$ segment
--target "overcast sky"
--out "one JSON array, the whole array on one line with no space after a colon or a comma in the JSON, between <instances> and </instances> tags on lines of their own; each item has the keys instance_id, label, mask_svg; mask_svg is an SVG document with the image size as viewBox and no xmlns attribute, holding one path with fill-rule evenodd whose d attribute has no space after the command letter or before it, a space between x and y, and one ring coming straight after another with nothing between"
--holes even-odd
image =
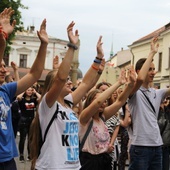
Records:
<instances>
[{"instance_id":1,"label":"overcast sky","mask_svg":"<svg viewBox=\"0 0 170 170\"><path fill-rule=\"evenodd\" d=\"M79 29L80 40L81 44L79 56L80 68L84 74L90 66L93 60L96 55L96 44L99 36L102 35L103 37L103 47L105 55L106 60L109 59L111 49L111 45L113 41L113 48L114 54L121 50L121 48L127 49L127 46L131 44L138 39L154 31L170 22L170 0L116 0L59 0L22 0L21 3L30 8L27 10L21 10L23 18L25 29L27 26L34 25L37 31L41 22L45 17L47 20L47 31L49 35L61 39L68 40L67 35L66 29L68 24L72 21L76 22L75 29Z\"/></svg>"}]
</instances>

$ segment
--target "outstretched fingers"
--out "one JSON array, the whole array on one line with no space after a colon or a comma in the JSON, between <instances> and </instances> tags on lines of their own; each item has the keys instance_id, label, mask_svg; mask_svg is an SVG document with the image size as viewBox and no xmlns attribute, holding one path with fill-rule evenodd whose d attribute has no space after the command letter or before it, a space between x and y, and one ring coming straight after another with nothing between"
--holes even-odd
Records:
<instances>
[{"instance_id":1,"label":"outstretched fingers","mask_svg":"<svg viewBox=\"0 0 170 170\"><path fill-rule=\"evenodd\" d=\"M42 43L48 44L48 36L46 30L46 19L44 19L41 24L40 29L41 30L37 31L37 34Z\"/></svg>"}]
</instances>

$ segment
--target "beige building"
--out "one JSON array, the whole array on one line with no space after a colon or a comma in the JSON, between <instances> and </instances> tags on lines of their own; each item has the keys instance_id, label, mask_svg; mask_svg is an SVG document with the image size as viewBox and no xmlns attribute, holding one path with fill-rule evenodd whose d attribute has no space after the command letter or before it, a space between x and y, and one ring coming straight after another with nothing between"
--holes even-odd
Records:
<instances>
[{"instance_id":1,"label":"beige building","mask_svg":"<svg viewBox=\"0 0 170 170\"><path fill-rule=\"evenodd\" d=\"M158 40L159 46L158 53L155 55L154 60L155 68L157 72L154 79L154 85L160 88L165 88L170 86L170 23L169 23L164 26L153 32L135 41L130 45L129 44L129 49L125 50L121 49L121 51L119 51L114 55L110 55L110 59L106 62L106 65L102 75L99 81L104 81L109 82L113 84L115 82L119 75L122 68L127 68L130 64L135 65L138 59L142 58L146 58L148 56L150 49L150 43L152 38L158 35L159 35ZM111 54L113 54L112 50L111 49Z\"/></svg>"},{"instance_id":2,"label":"beige building","mask_svg":"<svg viewBox=\"0 0 170 170\"><path fill-rule=\"evenodd\" d=\"M108 82L112 84L116 82L118 77L119 77L119 76L121 69L125 69L130 66L131 62L132 54L129 49L123 50L123 47L120 52L119 50L115 55L110 55L110 59L106 62L105 68L99 80L99 82L103 81Z\"/></svg>"},{"instance_id":3,"label":"beige building","mask_svg":"<svg viewBox=\"0 0 170 170\"><path fill-rule=\"evenodd\" d=\"M31 26L29 30L21 32L17 32L16 35L15 39L13 41L13 45L12 43L11 48L10 54L9 56L5 58L5 63L10 66L8 67L12 75L13 71L10 65L11 61L14 61L17 65L19 69L19 71L20 77L24 76L29 70L31 67L37 55L40 44L40 41L35 31L34 30L34 26ZM53 59L57 54L59 57L59 63L61 62L65 55L68 47L67 46L68 41L59 39L49 36L49 43L48 45L46 57L45 68L39 81L40 83L44 81L46 75L52 68ZM79 56L79 50L77 50L75 54L74 59L72 65L72 72L71 77L73 81L75 84L78 76L81 78L82 74L80 70L78 69L79 65L79 60L78 62Z\"/></svg>"},{"instance_id":4,"label":"beige building","mask_svg":"<svg viewBox=\"0 0 170 170\"><path fill-rule=\"evenodd\" d=\"M154 85L159 87L162 88L168 87L170 84L170 23L168 23L168 24L151 33L132 43L129 47L133 55L132 60L132 64L136 64L137 60L144 57L146 58L148 56L150 49L150 42L152 38L158 35L159 35L158 39L159 46L158 53L155 55L154 60L155 68L157 72L154 79Z\"/></svg>"}]
</instances>

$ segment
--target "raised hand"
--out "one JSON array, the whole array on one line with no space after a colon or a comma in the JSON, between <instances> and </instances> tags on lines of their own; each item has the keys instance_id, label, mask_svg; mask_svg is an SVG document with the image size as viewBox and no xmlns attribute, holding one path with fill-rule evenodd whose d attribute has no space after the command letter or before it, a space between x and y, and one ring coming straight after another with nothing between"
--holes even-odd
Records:
<instances>
[{"instance_id":1,"label":"raised hand","mask_svg":"<svg viewBox=\"0 0 170 170\"><path fill-rule=\"evenodd\" d=\"M0 24L2 27L2 29L5 33L10 34L11 34L14 29L14 28L16 24L16 20L13 20L12 24L10 24L10 19L13 14L14 14L14 10L12 10L11 6L10 8L6 8L3 10L4 11L0 13Z\"/></svg>"},{"instance_id":2,"label":"raised hand","mask_svg":"<svg viewBox=\"0 0 170 170\"><path fill-rule=\"evenodd\" d=\"M150 45L151 49L151 52L156 53L158 52L159 43L157 43L158 37L154 37L151 41Z\"/></svg>"},{"instance_id":3,"label":"raised hand","mask_svg":"<svg viewBox=\"0 0 170 170\"><path fill-rule=\"evenodd\" d=\"M41 30L37 31L37 34L42 44L43 43L48 44L48 35L46 31L46 19L44 19L41 24L40 29Z\"/></svg>"},{"instance_id":4,"label":"raised hand","mask_svg":"<svg viewBox=\"0 0 170 170\"><path fill-rule=\"evenodd\" d=\"M118 82L122 85L126 83L127 81L126 75L126 71L123 69L122 71L121 69L121 74L119 75Z\"/></svg>"},{"instance_id":5,"label":"raised hand","mask_svg":"<svg viewBox=\"0 0 170 170\"><path fill-rule=\"evenodd\" d=\"M55 70L59 68L59 57L56 55L53 59L53 69Z\"/></svg>"},{"instance_id":6,"label":"raised hand","mask_svg":"<svg viewBox=\"0 0 170 170\"><path fill-rule=\"evenodd\" d=\"M103 42L102 44L102 36L100 36L98 41L97 44L96 49L97 47L97 56L100 60L101 59L104 57L104 54L102 46Z\"/></svg>"},{"instance_id":7,"label":"raised hand","mask_svg":"<svg viewBox=\"0 0 170 170\"><path fill-rule=\"evenodd\" d=\"M73 28L75 24L73 21L68 25L67 30L67 32L70 43L74 44L75 46L78 42L79 37L78 30L75 30L75 34L73 34Z\"/></svg>"},{"instance_id":8,"label":"raised hand","mask_svg":"<svg viewBox=\"0 0 170 170\"><path fill-rule=\"evenodd\" d=\"M0 28L0 45L1 49L3 46L5 49L6 43L6 42L2 29L1 25Z\"/></svg>"},{"instance_id":9,"label":"raised hand","mask_svg":"<svg viewBox=\"0 0 170 170\"><path fill-rule=\"evenodd\" d=\"M11 67L14 69L12 70L17 70L18 68L15 62L11 61Z\"/></svg>"},{"instance_id":10,"label":"raised hand","mask_svg":"<svg viewBox=\"0 0 170 170\"><path fill-rule=\"evenodd\" d=\"M132 85L134 85L134 84L136 81L136 74L135 70L133 66L131 66L128 70L128 83Z\"/></svg>"}]
</instances>

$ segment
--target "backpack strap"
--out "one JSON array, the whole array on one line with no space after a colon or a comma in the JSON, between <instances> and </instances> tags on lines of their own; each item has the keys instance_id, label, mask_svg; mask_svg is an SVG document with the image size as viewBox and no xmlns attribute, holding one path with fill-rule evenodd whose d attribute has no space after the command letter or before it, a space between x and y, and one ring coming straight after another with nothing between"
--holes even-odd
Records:
<instances>
[{"instance_id":1,"label":"backpack strap","mask_svg":"<svg viewBox=\"0 0 170 170\"><path fill-rule=\"evenodd\" d=\"M142 90L140 90L143 94L149 103L151 107L155 114L156 114L156 113L155 109L153 105L149 99L146 95Z\"/></svg>"},{"instance_id":2,"label":"backpack strap","mask_svg":"<svg viewBox=\"0 0 170 170\"><path fill-rule=\"evenodd\" d=\"M79 147L79 151L82 151L82 149L87 138L92 127L93 123L93 118L90 122L89 126L81 142ZM101 114L100 117L101 118L104 123L105 121L105 120L103 116Z\"/></svg>"},{"instance_id":3,"label":"backpack strap","mask_svg":"<svg viewBox=\"0 0 170 170\"><path fill-rule=\"evenodd\" d=\"M57 116L58 112L58 107L59 107L57 103L57 107L56 110L49 123L45 131L44 137L42 145L43 145L44 141L45 142L47 134L49 130L49 129L51 126L54 120Z\"/></svg>"},{"instance_id":4,"label":"backpack strap","mask_svg":"<svg viewBox=\"0 0 170 170\"><path fill-rule=\"evenodd\" d=\"M82 149L87 138L92 127L93 123L93 119L92 119L85 134L81 142L79 147L79 151L82 151Z\"/></svg>"}]
</instances>

